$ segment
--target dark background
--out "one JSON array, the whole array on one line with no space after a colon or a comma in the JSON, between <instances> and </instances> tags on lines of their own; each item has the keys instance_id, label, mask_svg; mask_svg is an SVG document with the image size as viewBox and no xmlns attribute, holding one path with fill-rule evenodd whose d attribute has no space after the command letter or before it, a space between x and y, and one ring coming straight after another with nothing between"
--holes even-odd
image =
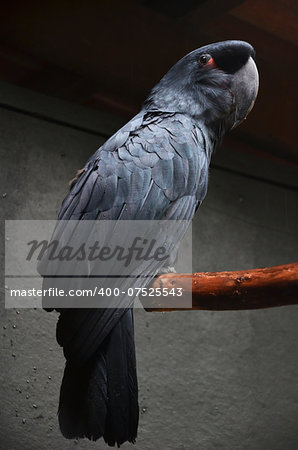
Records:
<instances>
[{"instance_id":1,"label":"dark background","mask_svg":"<svg viewBox=\"0 0 298 450\"><path fill-rule=\"evenodd\" d=\"M249 41L256 48L261 87L258 101L248 123L235 132L231 138L234 144L243 141L254 148L297 162L296 121L298 62L297 46L298 42L298 21L297 2L293 0L191 0L178 1L140 0L119 1L115 0L61 1L43 2L29 0L25 2L10 0L1 8L0 27L0 75L1 79L44 93L102 110L108 110L127 119L138 110L151 88L176 61L187 53L207 43L228 39L241 39Z\"/></svg>"},{"instance_id":2,"label":"dark background","mask_svg":"<svg viewBox=\"0 0 298 450\"><path fill-rule=\"evenodd\" d=\"M204 44L225 39L244 39L252 43L257 51L257 62L260 73L260 92L256 105L246 122L228 137L213 159L208 195L194 222L193 230L194 271L238 270L297 261L298 195L296 128L297 80L297 3L289 0L205 1L146 1L10 2L2 8L0 20L0 143L1 161L0 196L2 219L55 219L68 188L66 183L106 138L137 111L151 88L172 64L186 53ZM298 446L298 413L297 308L293 306L267 310L236 312L198 312L148 313L136 310L136 336L141 412L139 434L135 450L163 449L242 450L296 450ZM64 360L55 341L56 313L48 314L41 310L7 310L1 308L1 376L0 448L11 450L70 449L105 449L104 442L67 441L59 433L56 414Z\"/></svg>"}]
</instances>

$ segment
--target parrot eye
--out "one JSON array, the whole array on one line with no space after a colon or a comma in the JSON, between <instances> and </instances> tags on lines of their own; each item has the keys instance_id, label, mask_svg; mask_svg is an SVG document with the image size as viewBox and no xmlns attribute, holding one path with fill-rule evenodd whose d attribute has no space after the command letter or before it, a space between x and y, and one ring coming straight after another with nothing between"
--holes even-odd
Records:
<instances>
[{"instance_id":1,"label":"parrot eye","mask_svg":"<svg viewBox=\"0 0 298 450\"><path fill-rule=\"evenodd\" d=\"M204 54L202 55L201 56L199 60L200 64L200 66L202 66L206 65L211 58L212 57L208 54Z\"/></svg>"}]
</instances>

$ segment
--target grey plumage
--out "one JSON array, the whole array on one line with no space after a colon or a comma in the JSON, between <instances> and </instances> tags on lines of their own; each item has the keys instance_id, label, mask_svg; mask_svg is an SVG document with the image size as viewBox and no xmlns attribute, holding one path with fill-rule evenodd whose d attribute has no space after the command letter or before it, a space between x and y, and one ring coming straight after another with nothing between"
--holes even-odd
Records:
<instances>
[{"instance_id":1,"label":"grey plumage","mask_svg":"<svg viewBox=\"0 0 298 450\"><path fill-rule=\"evenodd\" d=\"M200 182L207 184L207 175L206 168L209 164L208 153L204 145L205 140L201 137L198 147L197 136L203 133L191 118L187 118L178 113L174 114L160 111L155 115L151 112L144 111L131 121L130 131L122 132L120 138L113 136L99 149L89 161L83 174L63 204L59 219L67 220L74 217L79 219L96 209L98 214L104 211L108 211L114 206L123 206L130 204L134 214L129 219L142 219L142 211L138 209L139 201L146 199L146 209L156 206L156 197L162 197L169 201L164 200L164 210L172 202L181 197L196 194ZM153 219L159 219L163 217L161 212L156 211ZM204 188L197 199L198 202L203 200ZM204 179L196 177L204 169ZM120 148L112 146L121 143Z\"/></svg>"},{"instance_id":2,"label":"grey plumage","mask_svg":"<svg viewBox=\"0 0 298 450\"><path fill-rule=\"evenodd\" d=\"M228 41L203 47L184 57L168 72L151 92L141 111L92 155L62 205L58 220L162 220L190 220L206 195L208 182L208 169L212 153L222 138L225 132L241 121L252 106L257 90L248 85L246 98L246 86L237 78L240 69L242 76L248 65L250 69L244 83L256 82L257 75L253 68L254 49L248 44L240 41ZM126 441L134 442L137 434L138 418L138 395L133 330L133 311L121 306L117 309L70 309L61 311L57 327L57 341L63 348L67 363L61 388L59 408L59 422L62 433L68 438L81 437L96 439L102 436L109 445L119 445ZM164 263L156 261L141 263L138 269L141 276L137 281L128 279L122 283L125 288L136 285L145 286L149 281L146 275L154 276ZM169 243L166 231L161 230L158 237L161 243L166 242L174 248L174 243ZM241 108L237 108L237 96L235 91L241 84ZM176 246L185 232L183 227L177 237Z\"/></svg>"},{"instance_id":3,"label":"grey plumage","mask_svg":"<svg viewBox=\"0 0 298 450\"><path fill-rule=\"evenodd\" d=\"M203 199L207 189L199 189L200 183L207 186L207 173L205 169L209 163L206 150L203 146L198 147L195 135L202 133L191 118L181 118L181 114L162 112L155 114L144 111L124 127L131 130L112 137L91 157L82 174L64 202L59 216L59 220L80 219L130 219L156 220L161 219L176 220L191 219L197 206ZM59 410L59 420L61 429L66 437L88 437L93 440L103 436L111 446L116 442L120 444L126 440L134 441L138 422L137 385L133 338L124 325L128 313L132 317L132 311L107 309L108 310L66 310L61 313L57 328L57 340L64 349L67 364L61 390ZM126 355L130 363L130 367L118 367L119 361L129 351L130 357ZM82 385L89 384L89 389L79 396L74 392ZM155 274L160 264L150 268L150 273ZM122 376L128 377L132 384L127 385ZM175 143L175 135L179 136L180 143ZM78 384L71 381L74 377L79 380ZM112 389L117 395L111 395ZM204 177L197 177L202 172ZM114 370L107 370L114 365Z\"/></svg>"}]
</instances>

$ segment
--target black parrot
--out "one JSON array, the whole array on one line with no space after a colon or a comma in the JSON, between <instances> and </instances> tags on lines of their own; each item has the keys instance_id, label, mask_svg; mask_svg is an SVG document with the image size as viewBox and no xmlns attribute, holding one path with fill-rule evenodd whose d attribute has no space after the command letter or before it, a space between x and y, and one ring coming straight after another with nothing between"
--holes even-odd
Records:
<instances>
[{"instance_id":1,"label":"black parrot","mask_svg":"<svg viewBox=\"0 0 298 450\"><path fill-rule=\"evenodd\" d=\"M75 219L80 220L190 220L206 195L208 180L208 168L212 154L226 132L240 123L247 115L253 106L258 91L258 74L254 60L255 52L251 45L242 41L225 41L202 47L190 53L176 63L153 89L139 113L105 143L90 159L74 181L70 192L64 201L59 216L59 220ZM66 438L88 438L95 441L102 436L109 446L120 445L126 441L134 443L137 435L139 409L132 309L67 309L61 310L57 328L57 341L63 347L66 363L61 389L58 415L61 431ZM155 274L161 268L156 266Z\"/></svg>"}]
</instances>

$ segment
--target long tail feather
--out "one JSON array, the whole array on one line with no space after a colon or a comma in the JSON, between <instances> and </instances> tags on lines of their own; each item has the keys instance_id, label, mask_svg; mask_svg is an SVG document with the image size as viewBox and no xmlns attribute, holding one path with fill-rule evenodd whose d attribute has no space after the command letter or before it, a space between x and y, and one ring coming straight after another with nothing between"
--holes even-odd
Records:
<instances>
[{"instance_id":1,"label":"long tail feather","mask_svg":"<svg viewBox=\"0 0 298 450\"><path fill-rule=\"evenodd\" d=\"M138 404L138 394L132 310L128 310L121 318L101 345L96 353L90 361L82 366L76 362L67 361L61 387L59 407L59 424L63 435L67 438L81 438L86 437L93 441L102 437L111 446L120 445L127 441L134 443L137 433L139 411Z\"/></svg>"}]
</instances>

